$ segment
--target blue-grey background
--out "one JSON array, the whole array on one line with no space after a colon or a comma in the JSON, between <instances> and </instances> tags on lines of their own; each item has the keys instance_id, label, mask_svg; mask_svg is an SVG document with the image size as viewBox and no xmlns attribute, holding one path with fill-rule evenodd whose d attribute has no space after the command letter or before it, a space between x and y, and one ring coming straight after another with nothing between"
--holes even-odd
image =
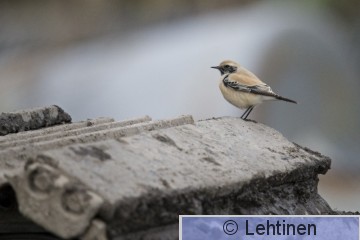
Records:
<instances>
[{"instance_id":1,"label":"blue-grey background","mask_svg":"<svg viewBox=\"0 0 360 240\"><path fill-rule=\"evenodd\" d=\"M255 73L281 95L295 99L300 103L296 105L283 102L270 102L256 108L250 117L281 131L289 140L311 148L331 157L333 161L332 169L327 175L321 178L319 191L332 206L340 210L360 210L360 165L359 158L360 130L359 126L360 106L359 84L360 64L360 1L354 0L343 1L325 0L283 1L278 0L260 1L241 0L209 1L122 0L94 1L89 0L69 1L48 1L44 0L26 1L0 1L0 112L56 104L62 107L73 116L75 121L102 116L107 116L121 119L149 115L156 119L172 117L183 114L191 114L197 119L224 116L240 116L241 112L223 99L218 88L219 72L209 68L225 59L236 60Z\"/></svg>"},{"instance_id":2,"label":"blue-grey background","mask_svg":"<svg viewBox=\"0 0 360 240\"><path fill-rule=\"evenodd\" d=\"M359 240L359 217L303 217L250 217L195 217L182 217L182 240L200 240L204 239L209 240L253 240L257 239L280 240L294 240L298 239L307 240L337 240L341 239L352 240ZM292 224L296 226L303 223L306 227L310 224L316 224L316 235L289 235L266 235L256 235L255 233L256 225L263 224L266 228L267 224L267 220L269 220L271 224L281 223L282 224L285 219L285 223ZM234 220L238 225L238 231L232 235L228 235L224 233L223 227L227 220ZM246 220L248 220L248 232L254 233L254 235L246 235ZM313 227L312 229L311 234L313 233ZM270 234L274 233L271 230Z\"/></svg>"}]
</instances>

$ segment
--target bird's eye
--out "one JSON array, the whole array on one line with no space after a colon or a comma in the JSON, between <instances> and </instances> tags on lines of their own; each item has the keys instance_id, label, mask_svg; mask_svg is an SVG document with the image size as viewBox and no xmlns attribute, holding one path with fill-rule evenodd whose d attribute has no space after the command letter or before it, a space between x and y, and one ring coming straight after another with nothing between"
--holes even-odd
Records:
<instances>
[{"instance_id":1,"label":"bird's eye","mask_svg":"<svg viewBox=\"0 0 360 240\"><path fill-rule=\"evenodd\" d=\"M226 68L230 68L230 66L228 65L223 66Z\"/></svg>"}]
</instances>

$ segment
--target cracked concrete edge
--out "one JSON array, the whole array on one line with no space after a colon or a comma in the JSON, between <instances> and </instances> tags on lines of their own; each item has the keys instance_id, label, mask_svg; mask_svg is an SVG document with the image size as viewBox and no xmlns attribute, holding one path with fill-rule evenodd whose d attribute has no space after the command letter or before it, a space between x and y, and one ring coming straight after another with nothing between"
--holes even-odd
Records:
<instances>
[{"instance_id":1,"label":"cracked concrete edge","mask_svg":"<svg viewBox=\"0 0 360 240\"><path fill-rule=\"evenodd\" d=\"M71 122L71 116L58 106L54 105L49 107L39 108L32 109L0 114L0 135L6 135L10 133L15 133L29 130L38 129L44 127L52 126L58 124Z\"/></svg>"},{"instance_id":2,"label":"cracked concrete edge","mask_svg":"<svg viewBox=\"0 0 360 240\"><path fill-rule=\"evenodd\" d=\"M51 161L39 158L39 159L29 161L25 164L23 169L16 174L6 176L9 183L16 193L19 209L22 214L47 230L63 238L67 239L79 236L85 232L94 217L103 203L103 199L97 194L89 189L76 179L67 175L59 170L55 166L51 166Z\"/></svg>"}]
</instances>

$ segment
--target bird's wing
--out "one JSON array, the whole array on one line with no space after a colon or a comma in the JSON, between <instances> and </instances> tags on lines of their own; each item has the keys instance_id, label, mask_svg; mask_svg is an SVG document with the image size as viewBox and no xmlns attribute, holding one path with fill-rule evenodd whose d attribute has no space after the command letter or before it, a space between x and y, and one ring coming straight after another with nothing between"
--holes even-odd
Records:
<instances>
[{"instance_id":1,"label":"bird's wing","mask_svg":"<svg viewBox=\"0 0 360 240\"><path fill-rule=\"evenodd\" d=\"M224 77L223 82L225 86L233 89L237 91L247 92L250 93L267 96L274 97L278 96L276 95L268 85L264 83L260 80L254 75L249 72L239 72L241 73L228 74L228 75Z\"/></svg>"}]
</instances>

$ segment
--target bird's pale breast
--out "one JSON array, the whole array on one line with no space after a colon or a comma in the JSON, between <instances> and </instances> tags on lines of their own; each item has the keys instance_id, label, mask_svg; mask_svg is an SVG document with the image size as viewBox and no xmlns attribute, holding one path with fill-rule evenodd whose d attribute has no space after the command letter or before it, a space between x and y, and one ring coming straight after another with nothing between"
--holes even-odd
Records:
<instances>
[{"instance_id":1,"label":"bird's pale breast","mask_svg":"<svg viewBox=\"0 0 360 240\"><path fill-rule=\"evenodd\" d=\"M242 109L246 108L260 104L263 100L262 96L253 94L251 93L247 93L239 91L237 91L225 86L221 79L219 86L222 93L225 99L230 103L237 107Z\"/></svg>"}]
</instances>

